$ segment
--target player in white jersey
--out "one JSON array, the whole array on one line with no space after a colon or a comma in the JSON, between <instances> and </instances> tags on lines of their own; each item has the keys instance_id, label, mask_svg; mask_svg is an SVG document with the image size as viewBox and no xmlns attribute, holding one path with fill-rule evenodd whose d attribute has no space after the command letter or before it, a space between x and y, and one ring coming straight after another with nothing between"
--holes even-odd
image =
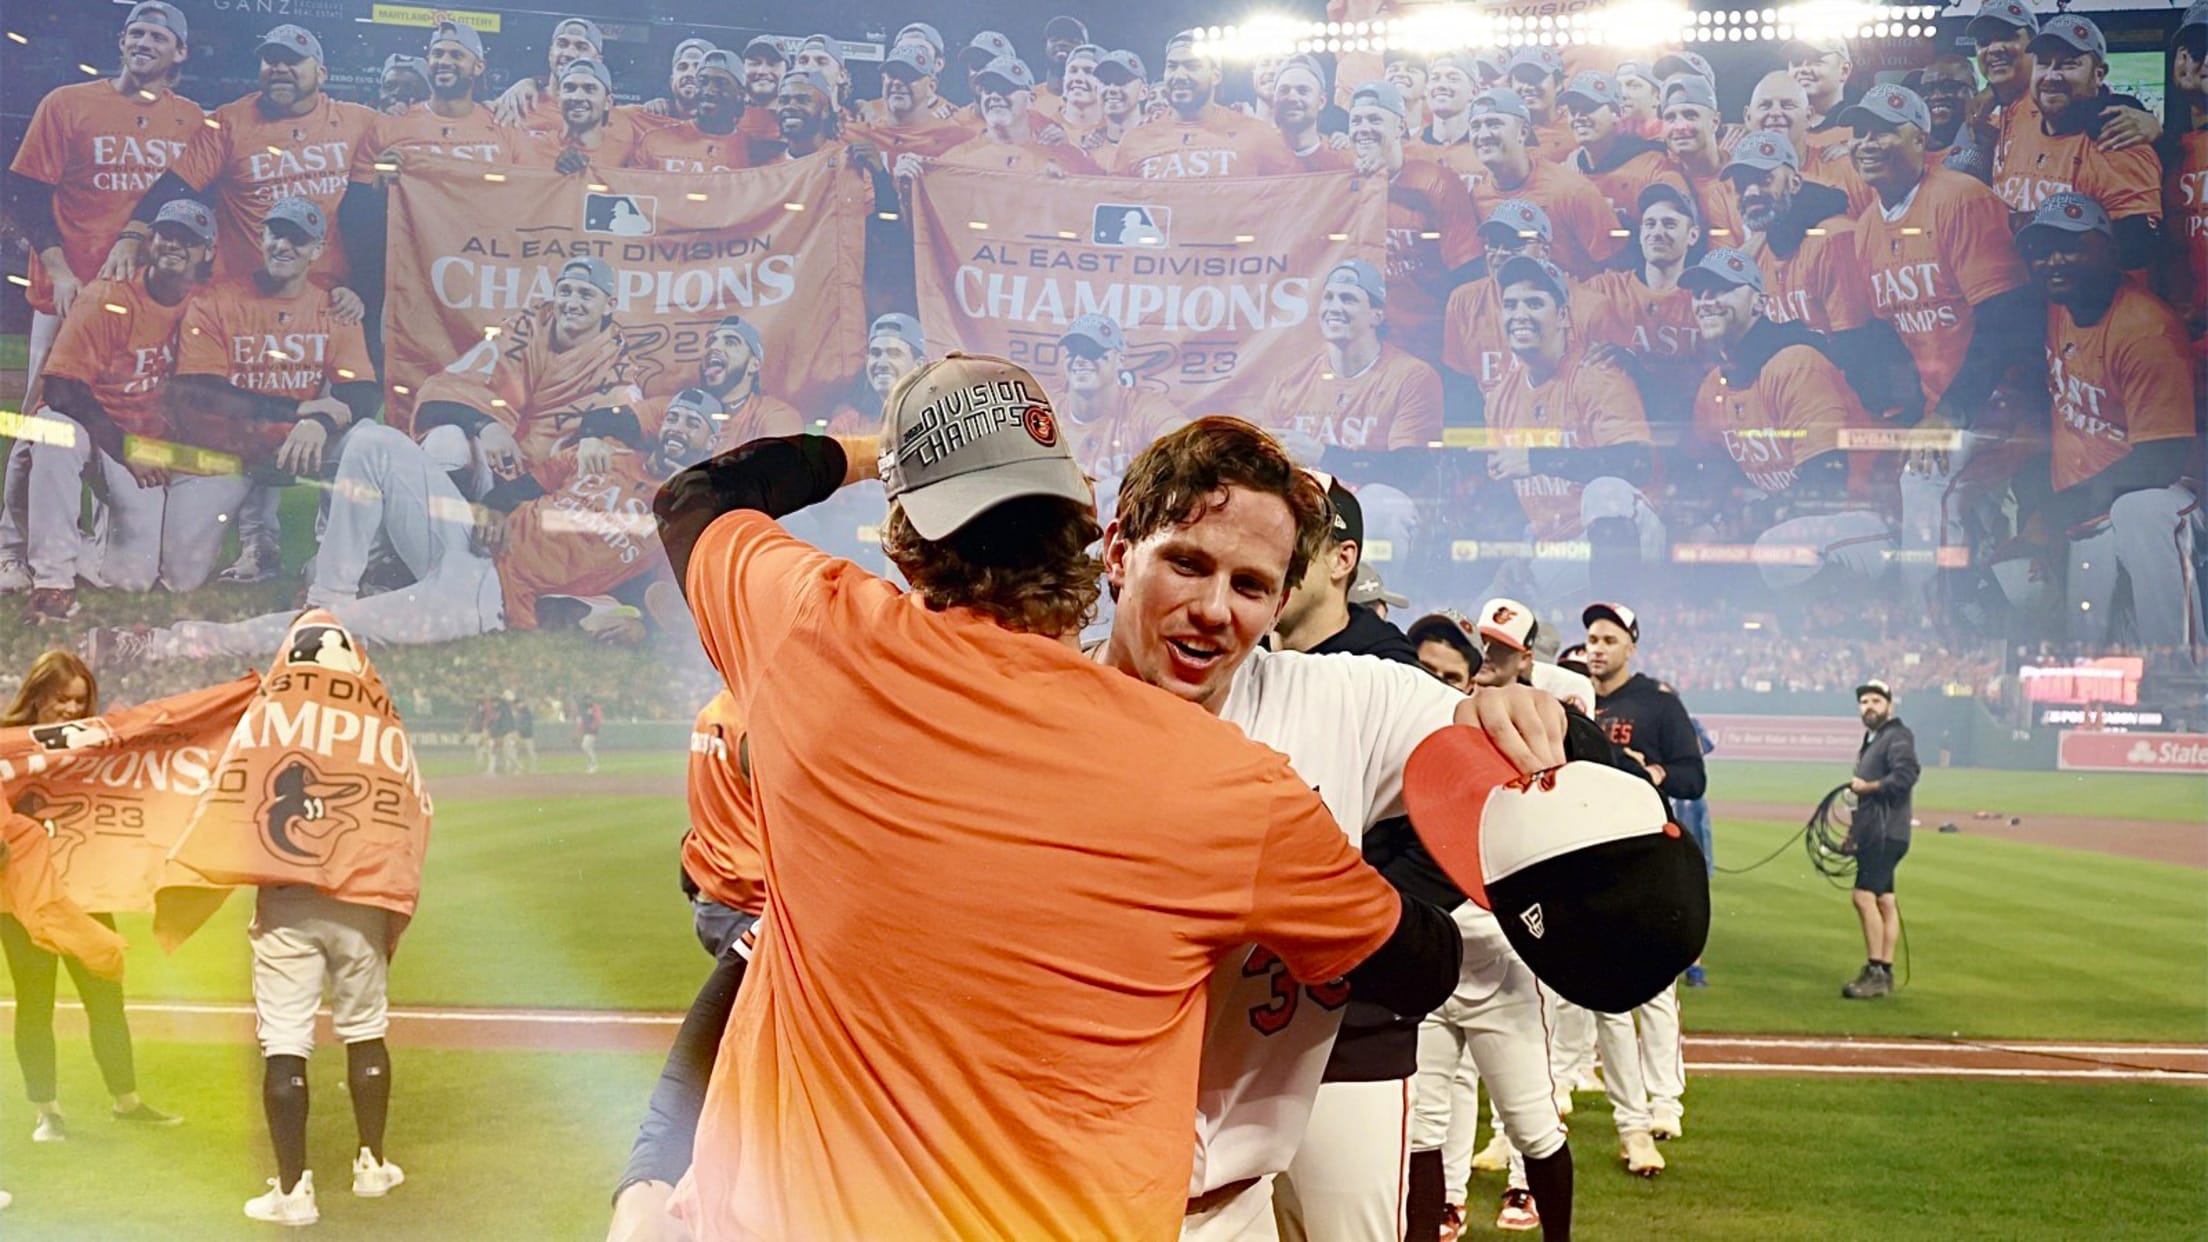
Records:
<instances>
[{"instance_id":1,"label":"player in white jersey","mask_svg":"<svg viewBox=\"0 0 2208 1242\"><path fill-rule=\"evenodd\" d=\"M1277 619L1291 583L1332 520L1322 489L1270 437L1238 419L1205 418L1161 438L1129 465L1106 541L1106 573L1117 604L1112 631L1097 658L1234 722L1252 738L1282 751L1353 837L1381 820L1404 814L1401 774L1414 748L1451 722L1483 726L1523 772L1563 763L1563 712L1554 699L1523 687L1500 687L1466 696L1414 668L1363 657L1266 651L1258 644ZM1297 986L1267 950L1255 945L1214 974L1200 1081L1196 1154L1183 1239L1276 1239L1274 1182L1297 1154L1348 994L1345 988ZM1556 1237L1568 1233L1570 1161L1549 1097L1544 1045L1535 1037L1506 1109L1526 1150L1559 1179ZM1290 1208L1281 1215L1325 1242L1394 1242L1404 1229L1400 1191L1380 1219L1311 1219ZM1407 1100L1395 1111L1395 1134L1372 1136L1401 1150L1408 1137Z\"/></svg>"}]
</instances>

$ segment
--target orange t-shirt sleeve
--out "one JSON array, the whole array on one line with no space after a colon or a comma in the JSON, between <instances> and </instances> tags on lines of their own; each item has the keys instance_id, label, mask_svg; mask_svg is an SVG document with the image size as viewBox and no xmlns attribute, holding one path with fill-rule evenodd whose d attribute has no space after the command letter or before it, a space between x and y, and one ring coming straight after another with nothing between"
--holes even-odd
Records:
<instances>
[{"instance_id":1,"label":"orange t-shirt sleeve","mask_svg":"<svg viewBox=\"0 0 2208 1242\"><path fill-rule=\"evenodd\" d=\"M828 589L828 573L835 559L790 535L765 513L738 510L715 518L693 547L686 571L686 593L703 647L739 701L747 703L773 652L792 633L800 616L822 604Z\"/></svg>"},{"instance_id":2,"label":"orange t-shirt sleeve","mask_svg":"<svg viewBox=\"0 0 2208 1242\"><path fill-rule=\"evenodd\" d=\"M187 309L179 331L175 375L212 375L225 378L229 375L225 342L227 338L212 305L222 294L204 293L193 299Z\"/></svg>"},{"instance_id":3,"label":"orange t-shirt sleeve","mask_svg":"<svg viewBox=\"0 0 2208 1242\"><path fill-rule=\"evenodd\" d=\"M103 282L88 287L77 299L59 329L43 369L43 374L75 380L89 386L97 383L105 360L127 349L129 316L116 314L104 308L113 288Z\"/></svg>"},{"instance_id":4,"label":"orange t-shirt sleeve","mask_svg":"<svg viewBox=\"0 0 2208 1242\"><path fill-rule=\"evenodd\" d=\"M1581 184L1570 200L1572 220L1567 227L1576 234L1591 259L1598 265L1605 264L1623 248L1625 239L1612 236L1617 220L1608 200L1590 180Z\"/></svg>"},{"instance_id":5,"label":"orange t-shirt sleeve","mask_svg":"<svg viewBox=\"0 0 2208 1242\"><path fill-rule=\"evenodd\" d=\"M66 124L58 115L60 96L49 95L39 103L21 144L10 166L10 173L41 182L51 187L59 185L66 171L70 142Z\"/></svg>"},{"instance_id":6,"label":"orange t-shirt sleeve","mask_svg":"<svg viewBox=\"0 0 2208 1242\"><path fill-rule=\"evenodd\" d=\"M354 148L348 175L349 182L359 184L370 184L374 182L377 174L374 165L382 152L384 141L382 136L383 114L379 114L363 130Z\"/></svg>"},{"instance_id":7,"label":"orange t-shirt sleeve","mask_svg":"<svg viewBox=\"0 0 2208 1242\"><path fill-rule=\"evenodd\" d=\"M331 355L328 379L331 383L362 382L375 382L377 375L365 342L364 325L357 323L349 324L333 322L330 341Z\"/></svg>"},{"instance_id":8,"label":"orange t-shirt sleeve","mask_svg":"<svg viewBox=\"0 0 2208 1242\"><path fill-rule=\"evenodd\" d=\"M1424 448L1441 437L1444 423L1442 389L1438 373L1422 363L1407 359L1394 404L1394 413L1390 421L1387 447L1391 450L1409 448Z\"/></svg>"},{"instance_id":9,"label":"orange t-shirt sleeve","mask_svg":"<svg viewBox=\"0 0 2208 1242\"><path fill-rule=\"evenodd\" d=\"M1831 332L1845 332L1866 326L1874 314L1874 302L1868 279L1868 267L1861 260L1863 236L1859 230L1849 229L1828 239L1819 249L1818 262L1823 271L1815 287L1828 291L1827 313Z\"/></svg>"},{"instance_id":10,"label":"orange t-shirt sleeve","mask_svg":"<svg viewBox=\"0 0 2208 1242\"><path fill-rule=\"evenodd\" d=\"M218 126L203 126L193 134L184 151L168 169L196 191L203 192L220 177L228 164L230 123L234 118L220 118L223 123Z\"/></svg>"},{"instance_id":11,"label":"orange t-shirt sleeve","mask_svg":"<svg viewBox=\"0 0 2208 1242\"><path fill-rule=\"evenodd\" d=\"M1651 437L1642 400L1637 389L1626 375L1615 367L1600 366L1589 368L1578 386L1594 412L1589 421L1591 447L1650 442Z\"/></svg>"},{"instance_id":12,"label":"orange t-shirt sleeve","mask_svg":"<svg viewBox=\"0 0 2208 1242\"><path fill-rule=\"evenodd\" d=\"M1773 414L1783 414L1783 426L1789 430L1803 433L1804 439L1789 450L1797 466L1837 447L1837 430L1856 421L1851 415L1848 384L1834 366L1814 349L1788 349L1768 365L1773 371ZM1774 416L1774 425L1782 421Z\"/></svg>"},{"instance_id":13,"label":"orange t-shirt sleeve","mask_svg":"<svg viewBox=\"0 0 2208 1242\"><path fill-rule=\"evenodd\" d=\"M2175 317L2138 315L2119 332L2110 370L2129 422L2125 437L2131 445L2156 440L2190 437L2195 434L2196 396L2188 339Z\"/></svg>"},{"instance_id":14,"label":"orange t-shirt sleeve","mask_svg":"<svg viewBox=\"0 0 2208 1242\"><path fill-rule=\"evenodd\" d=\"M1442 364L1454 372L1468 375L1477 374L1477 363L1471 343L1477 282L1469 282L1452 291L1447 303L1443 339Z\"/></svg>"},{"instance_id":15,"label":"orange t-shirt sleeve","mask_svg":"<svg viewBox=\"0 0 2208 1242\"><path fill-rule=\"evenodd\" d=\"M2098 166L2090 186L2080 185L2080 189L2097 199L2107 211L2112 220L2161 213L2161 162L2151 146L2137 146L2113 152L2097 152Z\"/></svg>"},{"instance_id":16,"label":"orange t-shirt sleeve","mask_svg":"<svg viewBox=\"0 0 2208 1242\"><path fill-rule=\"evenodd\" d=\"M2023 286L2026 278L2022 263L2016 253L2008 223L2008 207L1995 195L1970 181L1959 187L1956 199L1938 225L1947 247L1945 258L1967 301L1975 304Z\"/></svg>"},{"instance_id":17,"label":"orange t-shirt sleeve","mask_svg":"<svg viewBox=\"0 0 2208 1242\"><path fill-rule=\"evenodd\" d=\"M1247 939L1277 953L1298 981L1321 982L1340 977L1368 957L1392 935L1401 916L1401 897L1366 864L1314 792L1295 780L1282 763L1268 784L1272 815L1253 884Z\"/></svg>"}]
</instances>

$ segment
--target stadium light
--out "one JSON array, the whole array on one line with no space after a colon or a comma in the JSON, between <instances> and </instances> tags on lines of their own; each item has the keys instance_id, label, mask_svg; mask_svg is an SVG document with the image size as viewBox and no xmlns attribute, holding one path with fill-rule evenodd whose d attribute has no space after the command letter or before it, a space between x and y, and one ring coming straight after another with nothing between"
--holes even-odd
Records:
<instances>
[{"instance_id":1,"label":"stadium light","mask_svg":"<svg viewBox=\"0 0 2208 1242\"><path fill-rule=\"evenodd\" d=\"M1223 61L1249 61L1297 54L1405 49L1427 54L1494 46L1594 44L1608 46L1651 47L1672 43L1748 42L1842 37L1851 39L1925 37L1942 10L1935 5L1889 5L1860 0L1805 0L1785 7L1694 11L1678 0L1619 0L1604 7L1561 16L1494 14L1469 4L1436 5L1382 20L1351 22L1304 20L1278 14L1258 14L1237 25L1198 28L1193 48L1200 56Z\"/></svg>"}]
</instances>

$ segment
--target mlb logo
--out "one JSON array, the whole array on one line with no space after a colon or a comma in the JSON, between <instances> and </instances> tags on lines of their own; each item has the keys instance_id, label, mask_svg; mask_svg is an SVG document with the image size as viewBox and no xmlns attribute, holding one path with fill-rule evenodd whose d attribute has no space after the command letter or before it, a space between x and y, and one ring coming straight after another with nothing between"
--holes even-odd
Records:
<instances>
[{"instance_id":1,"label":"mlb logo","mask_svg":"<svg viewBox=\"0 0 2208 1242\"><path fill-rule=\"evenodd\" d=\"M286 665L305 665L358 675L364 666L349 634L339 626L301 626L295 631L284 658Z\"/></svg>"},{"instance_id":2,"label":"mlb logo","mask_svg":"<svg viewBox=\"0 0 2208 1242\"><path fill-rule=\"evenodd\" d=\"M86 719L33 727L30 732L31 739L45 751L69 751L87 749L111 742L115 735L104 719L96 718Z\"/></svg>"},{"instance_id":3,"label":"mlb logo","mask_svg":"<svg viewBox=\"0 0 2208 1242\"><path fill-rule=\"evenodd\" d=\"M583 228L585 232L624 236L648 236L656 232L656 196L603 193L590 193L585 196Z\"/></svg>"},{"instance_id":4,"label":"mlb logo","mask_svg":"<svg viewBox=\"0 0 2208 1242\"><path fill-rule=\"evenodd\" d=\"M1160 246L1170 243L1170 208L1105 203L1094 207L1091 236L1093 244L1115 246Z\"/></svg>"}]
</instances>

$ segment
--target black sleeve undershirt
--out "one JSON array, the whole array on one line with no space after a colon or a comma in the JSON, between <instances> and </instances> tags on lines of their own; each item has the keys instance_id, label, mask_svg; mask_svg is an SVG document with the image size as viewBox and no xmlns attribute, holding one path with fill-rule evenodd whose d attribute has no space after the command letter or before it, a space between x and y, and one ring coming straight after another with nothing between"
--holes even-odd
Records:
<instances>
[{"instance_id":1,"label":"black sleeve undershirt","mask_svg":"<svg viewBox=\"0 0 2208 1242\"><path fill-rule=\"evenodd\" d=\"M696 542L715 519L729 512L744 510L762 512L775 519L829 498L841 487L847 468L845 452L839 442L828 436L800 435L757 439L677 473L661 488L653 503L661 540L677 585L687 594L687 564Z\"/></svg>"}]
</instances>

